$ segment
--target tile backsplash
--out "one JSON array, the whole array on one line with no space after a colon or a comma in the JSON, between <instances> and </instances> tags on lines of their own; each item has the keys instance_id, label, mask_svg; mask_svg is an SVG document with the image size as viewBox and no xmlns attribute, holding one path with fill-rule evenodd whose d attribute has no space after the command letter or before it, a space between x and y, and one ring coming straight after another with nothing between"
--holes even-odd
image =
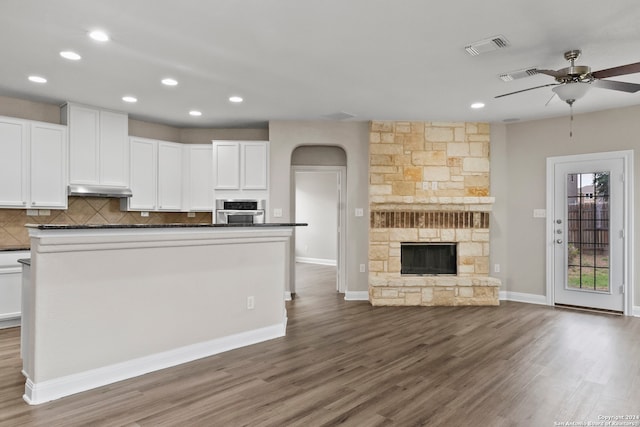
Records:
<instances>
[{"instance_id":1,"label":"tile backsplash","mask_svg":"<svg viewBox=\"0 0 640 427\"><path fill-rule=\"evenodd\" d=\"M142 217L139 212L128 212L120 210L120 200L116 198L78 197L69 197L68 210L50 210L50 216L27 216L27 211L23 209L0 209L0 250L6 249L29 248L30 244L27 230L25 224L133 224L153 224L186 223L198 224L212 222L212 214L208 212L196 212L194 217L188 217L187 212L149 212L149 217Z\"/></svg>"}]
</instances>

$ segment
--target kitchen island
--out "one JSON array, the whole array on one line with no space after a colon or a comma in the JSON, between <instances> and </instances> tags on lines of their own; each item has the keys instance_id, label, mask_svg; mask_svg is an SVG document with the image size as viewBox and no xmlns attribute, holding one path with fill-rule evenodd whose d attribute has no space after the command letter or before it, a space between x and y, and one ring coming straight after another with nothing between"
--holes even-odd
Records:
<instances>
[{"instance_id":1,"label":"kitchen island","mask_svg":"<svg viewBox=\"0 0 640 427\"><path fill-rule=\"evenodd\" d=\"M52 225L28 225L31 242L31 261L24 264L22 345L23 369L26 380L24 399L31 404L38 404L75 393L258 342L284 336L287 320L283 294L288 287L290 264L290 242L294 227L307 224L205 225L168 224L164 225L100 225L86 226Z\"/></svg>"}]
</instances>

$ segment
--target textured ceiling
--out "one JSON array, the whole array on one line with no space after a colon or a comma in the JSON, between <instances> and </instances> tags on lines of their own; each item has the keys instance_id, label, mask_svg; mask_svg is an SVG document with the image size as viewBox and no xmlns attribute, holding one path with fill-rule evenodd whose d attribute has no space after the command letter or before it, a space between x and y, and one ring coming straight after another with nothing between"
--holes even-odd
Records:
<instances>
[{"instance_id":1,"label":"textured ceiling","mask_svg":"<svg viewBox=\"0 0 640 427\"><path fill-rule=\"evenodd\" d=\"M579 47L584 53L577 63L592 66L592 71L640 61L640 3L636 0L618 0L595 7L584 2L539 0L532 2L505 0L466 1L382 0L173 0L3 0L0 4L0 95L58 103L68 100L128 112L132 117L183 127L224 127L265 125L270 120L326 120L346 113L356 116L345 120L399 119L408 120L501 122L510 119L529 120L569 114L569 107L556 98L545 106L552 94L550 86L495 100L495 95L553 82L552 77L537 75L509 82L498 79L499 74L533 67L557 69L567 66L562 52ZM633 94L594 88L573 106L576 113L640 104L640 92ZM473 57L464 51L467 44L501 34L510 42L510 47ZM111 41L100 44L86 37L88 30L101 28L111 35ZM60 50L74 50L84 57L75 63L59 57ZM45 85L28 82L27 75L43 75L49 80ZM159 80L170 76L180 81L177 87L164 87ZM140 100L134 105L124 103L120 97L131 94ZM640 73L614 79L640 83ZM487 104L483 110L471 110L468 105L479 100ZM227 97L238 94L246 100L240 104L231 104ZM195 118L187 115L190 109L202 110L203 116Z\"/></svg>"}]
</instances>

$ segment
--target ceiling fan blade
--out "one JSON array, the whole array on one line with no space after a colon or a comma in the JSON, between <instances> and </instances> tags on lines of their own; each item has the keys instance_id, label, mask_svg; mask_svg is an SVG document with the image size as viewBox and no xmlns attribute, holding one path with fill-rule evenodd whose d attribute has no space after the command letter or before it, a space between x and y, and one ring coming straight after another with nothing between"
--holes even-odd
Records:
<instances>
[{"instance_id":1,"label":"ceiling fan blade","mask_svg":"<svg viewBox=\"0 0 640 427\"><path fill-rule=\"evenodd\" d=\"M636 73L640 73L640 62L625 65L602 70L596 71L591 73L594 78L599 79L624 75Z\"/></svg>"},{"instance_id":2,"label":"ceiling fan blade","mask_svg":"<svg viewBox=\"0 0 640 427\"><path fill-rule=\"evenodd\" d=\"M519 93L536 89L544 87L553 86L560 84L558 83L551 83L549 84L543 85L530 88L512 92L496 96L493 98L499 98Z\"/></svg>"},{"instance_id":3,"label":"ceiling fan blade","mask_svg":"<svg viewBox=\"0 0 640 427\"><path fill-rule=\"evenodd\" d=\"M596 80L591 83L594 86L601 88L633 93L640 91L640 84L625 82L606 80Z\"/></svg>"},{"instance_id":4,"label":"ceiling fan blade","mask_svg":"<svg viewBox=\"0 0 640 427\"><path fill-rule=\"evenodd\" d=\"M539 69L535 69L537 74L543 74L551 76L555 78L558 77L562 77L566 75L556 70Z\"/></svg>"}]
</instances>

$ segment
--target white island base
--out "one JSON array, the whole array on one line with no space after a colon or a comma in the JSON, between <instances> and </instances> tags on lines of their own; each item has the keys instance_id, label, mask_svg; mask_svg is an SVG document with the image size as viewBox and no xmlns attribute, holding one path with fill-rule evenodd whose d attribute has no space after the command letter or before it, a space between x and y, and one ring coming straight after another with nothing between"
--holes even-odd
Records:
<instances>
[{"instance_id":1,"label":"white island base","mask_svg":"<svg viewBox=\"0 0 640 427\"><path fill-rule=\"evenodd\" d=\"M29 226L31 241L31 265L25 267L22 346L23 370L27 379L24 398L29 404L39 404L72 394L233 349L285 335L286 323L284 292L288 287L291 226L238 227L87 227L83 228L44 226Z\"/></svg>"}]
</instances>

